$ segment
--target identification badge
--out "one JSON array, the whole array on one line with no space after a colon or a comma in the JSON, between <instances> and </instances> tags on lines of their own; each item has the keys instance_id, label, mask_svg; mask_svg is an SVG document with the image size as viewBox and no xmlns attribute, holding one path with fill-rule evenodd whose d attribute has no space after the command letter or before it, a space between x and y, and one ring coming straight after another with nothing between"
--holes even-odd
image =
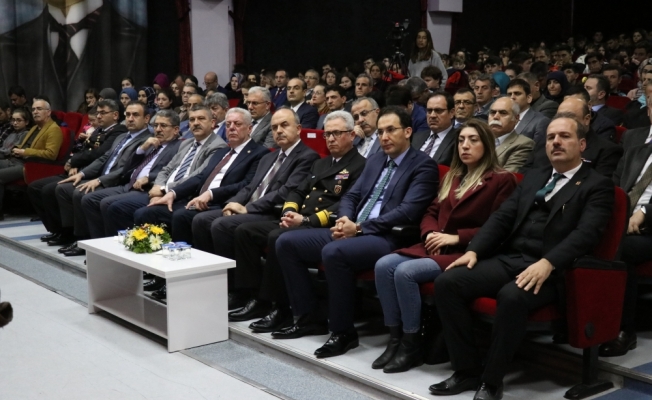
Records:
<instances>
[{"instance_id":1,"label":"identification badge","mask_svg":"<svg viewBox=\"0 0 652 400\"><path fill-rule=\"evenodd\" d=\"M342 186L340 185L335 185L334 188L334 193L338 195L340 194L342 190Z\"/></svg>"}]
</instances>

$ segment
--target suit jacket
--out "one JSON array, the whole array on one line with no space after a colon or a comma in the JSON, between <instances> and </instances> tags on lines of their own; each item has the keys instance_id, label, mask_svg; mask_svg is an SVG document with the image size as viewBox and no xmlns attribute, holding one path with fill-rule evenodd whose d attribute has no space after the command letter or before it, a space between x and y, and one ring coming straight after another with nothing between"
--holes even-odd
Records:
<instances>
[{"instance_id":1,"label":"suit jacket","mask_svg":"<svg viewBox=\"0 0 652 400\"><path fill-rule=\"evenodd\" d=\"M428 131L429 127L427 123L427 117L425 108L421 105L415 102L413 105L413 110L411 115L412 119L412 128L413 132Z\"/></svg>"},{"instance_id":2,"label":"suit jacket","mask_svg":"<svg viewBox=\"0 0 652 400\"><path fill-rule=\"evenodd\" d=\"M608 178L599 174L584 163L577 173L553 196L554 202L544 229L543 242L543 257L555 267L557 272L571 266L575 259L591 253L598 243L612 213L614 202L614 185ZM536 192L545 186L552 175L552 166L547 166L529 173L514 192L489 218L470 243L466 250L476 252L479 259L484 259L505 251L507 246L511 241L522 224L527 223L526 217L533 204Z\"/></svg>"},{"instance_id":3,"label":"suit jacket","mask_svg":"<svg viewBox=\"0 0 652 400\"><path fill-rule=\"evenodd\" d=\"M430 257L442 268L447 266L461 256L466 248L480 228L487 220L513 192L517 185L514 175L510 173L495 173L489 170L482 178L482 183L474 189L467 191L461 199L456 198L455 191L460 185L460 177L453 178L452 185L447 198L440 202L438 196L432 202L421 222L421 236L422 242L409 248L398 250L399 254L415 257ZM459 236L459 244L443 248L439 255L427 255L424 244L427 235L432 232L441 232L447 234Z\"/></svg>"},{"instance_id":4,"label":"suit jacket","mask_svg":"<svg viewBox=\"0 0 652 400\"><path fill-rule=\"evenodd\" d=\"M546 142L547 127L551 119L536 110L530 109L529 110L515 128L516 132L533 140L537 143Z\"/></svg>"},{"instance_id":5,"label":"suit jacket","mask_svg":"<svg viewBox=\"0 0 652 400\"><path fill-rule=\"evenodd\" d=\"M539 112L548 118L552 118L556 114L559 104L553 101L546 98L542 94L538 99L531 104L531 109Z\"/></svg>"},{"instance_id":6,"label":"suit jacket","mask_svg":"<svg viewBox=\"0 0 652 400\"><path fill-rule=\"evenodd\" d=\"M597 114L601 115L607 118L612 121L615 126L621 125L624 119L624 115L622 111L606 105L602 106L597 112Z\"/></svg>"},{"instance_id":7,"label":"suit jacket","mask_svg":"<svg viewBox=\"0 0 652 400\"><path fill-rule=\"evenodd\" d=\"M403 159L388 184L385 190L379 216L373 219L369 219L361 223L363 234L367 234L385 236L389 241L394 241L391 232L393 227L397 225L415 224L419 222L427 208L437 194L439 175L437 163L421 151L409 148ZM384 153L378 153L369 157L360 178L342 198L338 212L338 216L346 216L352 221L356 221L358 215L372 194L379 178L387 162L388 156Z\"/></svg>"},{"instance_id":8,"label":"suit jacket","mask_svg":"<svg viewBox=\"0 0 652 400\"><path fill-rule=\"evenodd\" d=\"M186 180L202 171L207 164L210 158L218 148L225 148L229 146L216 134L210 134L204 143L199 148L192 162L188 168L188 176L176 182L171 182L167 189L170 190ZM168 164L164 166L156 178L154 184L164 188L169 178L176 170L180 166L182 161L195 142L194 138L191 140L184 140L181 144L176 154Z\"/></svg>"},{"instance_id":9,"label":"suit jacket","mask_svg":"<svg viewBox=\"0 0 652 400\"><path fill-rule=\"evenodd\" d=\"M225 144L225 146L227 141L228 141L226 134L226 123L222 123L222 124L218 130L219 131L215 132L215 135L219 136Z\"/></svg>"},{"instance_id":10,"label":"suit jacket","mask_svg":"<svg viewBox=\"0 0 652 400\"><path fill-rule=\"evenodd\" d=\"M372 155L382 151L380 144L380 138L377 138L374 143L373 143L371 148L367 155L368 158ZM355 146L357 150L357 147L363 139L361 137L357 136L356 136L353 142L354 148Z\"/></svg>"},{"instance_id":11,"label":"suit jacket","mask_svg":"<svg viewBox=\"0 0 652 400\"><path fill-rule=\"evenodd\" d=\"M212 193L212 204L221 205L245 186L250 183L254 176L261 158L265 155L269 154L269 150L250 140L226 171L219 187L211 189ZM186 199L190 199L199 195L202 187L220 161L224 158L231 149L230 147L224 147L216 150L200 172L194 175L175 187L176 200Z\"/></svg>"},{"instance_id":12,"label":"suit jacket","mask_svg":"<svg viewBox=\"0 0 652 400\"><path fill-rule=\"evenodd\" d=\"M86 180L101 177L101 182L104 187L116 186L120 181L124 168L129 162L139 146L150 137L154 136L146 129L123 147L119 153L116 160L107 174L103 175L107 163L110 162L110 157L114 149L119 145L122 140L129 132L122 134L115 139L111 148L105 153L81 171L83 173Z\"/></svg>"},{"instance_id":13,"label":"suit jacket","mask_svg":"<svg viewBox=\"0 0 652 400\"><path fill-rule=\"evenodd\" d=\"M615 172L613 178L615 184L623 189L628 194L637 182L639 176L643 170L645 164L652 153L652 142L644 145L634 147L627 151L624 157L619 164L618 168ZM652 229L652 204L648 203L645 207L646 211L644 223L648 229ZM631 203L630 208L633 210L636 205Z\"/></svg>"},{"instance_id":14,"label":"suit jacket","mask_svg":"<svg viewBox=\"0 0 652 400\"><path fill-rule=\"evenodd\" d=\"M586 147L582 155L583 160L593 168L597 172L607 177L612 177L613 173L616 169L623 154L623 149L619 146L609 141L595 135L590 128L586 138ZM545 147L545 143L541 144L536 144L527 161L518 171L525 174L534 169L551 165L546 152Z\"/></svg>"},{"instance_id":15,"label":"suit jacket","mask_svg":"<svg viewBox=\"0 0 652 400\"><path fill-rule=\"evenodd\" d=\"M105 1L99 9L100 15L95 25L89 28L85 47L73 72L66 85L61 84L56 71L50 46L49 13L47 5L38 17L0 36L0 93L6 93L10 86L20 83L29 95L44 94L49 96L52 110L61 110L76 111L79 105L84 102L85 90L89 88L119 87L121 79L126 76L132 77L135 82L147 82L146 71L146 55L147 28L140 26L125 18L115 10L111 1Z\"/></svg>"},{"instance_id":16,"label":"suit jacket","mask_svg":"<svg viewBox=\"0 0 652 400\"><path fill-rule=\"evenodd\" d=\"M63 134L59 126L53 121L53 120L49 120L38 133L31 143L30 147L24 149L23 158L32 157L37 157L49 160L56 160L63 140ZM39 127L33 126L24 138L22 142L16 147L22 148Z\"/></svg>"},{"instance_id":17,"label":"suit jacket","mask_svg":"<svg viewBox=\"0 0 652 400\"><path fill-rule=\"evenodd\" d=\"M285 160L269 185L264 195L254 202L249 202L253 194L277 159L279 154L276 150L266 155L261 159L257 169L255 175L249 184L243 188L227 202L235 202L245 205L248 213L273 213L275 205L282 204L289 193L298 187L308 175L311 166L316 160L320 158L318 154L300 141Z\"/></svg>"},{"instance_id":18,"label":"suit jacket","mask_svg":"<svg viewBox=\"0 0 652 400\"><path fill-rule=\"evenodd\" d=\"M646 127L642 127L628 130L624 133L621 144L625 152L629 149L633 147L643 145L647 139L650 133L650 126Z\"/></svg>"},{"instance_id":19,"label":"suit jacket","mask_svg":"<svg viewBox=\"0 0 652 400\"><path fill-rule=\"evenodd\" d=\"M165 166L168 165L178 152L179 147L182 141L178 139L175 139L164 148L157 157L148 174L148 184L142 188L147 192L153 185L158 175ZM152 147L147 153L139 154L134 153L128 165L123 170L119 184L128 184L132 175L150 153L154 151ZM104 187L108 186L104 183L102 183Z\"/></svg>"},{"instance_id":20,"label":"suit jacket","mask_svg":"<svg viewBox=\"0 0 652 400\"><path fill-rule=\"evenodd\" d=\"M279 88L277 87L273 87L275 88L270 89L270 93L272 101L275 107L275 109L278 109L284 105L287 101L287 91L286 87L281 88L281 92L277 97L277 92L279 92Z\"/></svg>"},{"instance_id":21,"label":"suit jacket","mask_svg":"<svg viewBox=\"0 0 652 400\"><path fill-rule=\"evenodd\" d=\"M286 198L282 213L289 211L297 212L309 218L311 227L329 227L329 214L338 212L340 197L355 184L363 170L366 159L358 153L356 148L351 148L337 163L333 164L333 156L328 156L314 162L310 170L310 178L306 180Z\"/></svg>"},{"instance_id":22,"label":"suit jacket","mask_svg":"<svg viewBox=\"0 0 652 400\"><path fill-rule=\"evenodd\" d=\"M271 123L272 113L270 112L266 115L265 115L257 125L255 130L251 133L251 139L255 142L267 148L278 148L274 139L273 134L271 130Z\"/></svg>"},{"instance_id":23,"label":"suit jacket","mask_svg":"<svg viewBox=\"0 0 652 400\"><path fill-rule=\"evenodd\" d=\"M499 164L501 166L506 170L510 172L516 172L524 165L535 146L535 142L531 139L522 135L519 135L516 131L512 131L502 143L495 149Z\"/></svg>"},{"instance_id":24,"label":"suit jacket","mask_svg":"<svg viewBox=\"0 0 652 400\"><path fill-rule=\"evenodd\" d=\"M82 168L88 165L111 148L116 137L127 132L127 127L118 123L108 130L104 131L97 129L93 133L88 139L90 146L72 155L70 159L71 168Z\"/></svg>"},{"instance_id":25,"label":"suit jacket","mask_svg":"<svg viewBox=\"0 0 652 400\"><path fill-rule=\"evenodd\" d=\"M608 118L598 113L592 112L592 117L590 125L592 129L596 135L609 141L613 143L615 141L616 133L616 129L614 123Z\"/></svg>"},{"instance_id":26,"label":"suit jacket","mask_svg":"<svg viewBox=\"0 0 652 400\"><path fill-rule=\"evenodd\" d=\"M454 147L460 130L453 128L449 132L444 138L434 155L433 158L437 164L449 166L451 165L453 154L453 145ZM427 140L432 131L423 131L419 132L413 133L412 138L412 147L417 150L420 150L423 145Z\"/></svg>"},{"instance_id":27,"label":"suit jacket","mask_svg":"<svg viewBox=\"0 0 652 400\"><path fill-rule=\"evenodd\" d=\"M297 109L297 114L299 117L302 128L309 129L314 129L317 127L317 123L319 119L319 114L316 108L305 102Z\"/></svg>"},{"instance_id":28,"label":"suit jacket","mask_svg":"<svg viewBox=\"0 0 652 400\"><path fill-rule=\"evenodd\" d=\"M319 117L317 124L317 129L322 130L324 129L324 123L326 116L330 113L327 113L320 116Z\"/></svg>"}]
</instances>

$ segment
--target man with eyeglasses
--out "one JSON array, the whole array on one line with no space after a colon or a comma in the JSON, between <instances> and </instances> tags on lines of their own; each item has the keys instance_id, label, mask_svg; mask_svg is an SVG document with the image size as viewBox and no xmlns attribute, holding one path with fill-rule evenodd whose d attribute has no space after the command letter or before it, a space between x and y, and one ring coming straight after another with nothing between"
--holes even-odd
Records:
<instances>
[{"instance_id":1,"label":"man with eyeglasses","mask_svg":"<svg viewBox=\"0 0 652 400\"><path fill-rule=\"evenodd\" d=\"M432 158L439 164L449 166L452 160L453 154L453 148L457 139L457 132L453 126L455 111L454 101L452 96L445 92L441 91L429 95L426 105L427 120L430 131L417 132L414 136L412 142L412 147L425 153Z\"/></svg>"},{"instance_id":2,"label":"man with eyeglasses","mask_svg":"<svg viewBox=\"0 0 652 400\"><path fill-rule=\"evenodd\" d=\"M315 87L319 84L319 75L317 71L313 69L310 69L305 72L304 78L306 85L306 91L304 96L304 100L307 101L311 100L313 91Z\"/></svg>"},{"instance_id":3,"label":"man with eyeglasses","mask_svg":"<svg viewBox=\"0 0 652 400\"><path fill-rule=\"evenodd\" d=\"M23 170L25 157L37 157L49 160L56 160L63 140L63 135L60 129L50 116L51 112L50 105L47 101L37 100L32 104L32 112L35 124L26 135L22 142L17 146L12 149L10 158L0 160L0 219L4 218L2 213L5 185L12 182L23 178Z\"/></svg>"},{"instance_id":4,"label":"man with eyeglasses","mask_svg":"<svg viewBox=\"0 0 652 400\"><path fill-rule=\"evenodd\" d=\"M517 133L533 140L537 143L544 143L547 129L550 119L543 114L531 108L532 97L530 84L526 81L519 78L511 80L507 87L507 94L520 108L519 120L515 128Z\"/></svg>"},{"instance_id":5,"label":"man with eyeglasses","mask_svg":"<svg viewBox=\"0 0 652 400\"><path fill-rule=\"evenodd\" d=\"M377 103L374 99L366 97L362 97L355 100L352 105L351 112L355 122L354 131L357 137L354 141L354 145L362 156L366 158L381 151L380 141L377 134L377 123L380 110Z\"/></svg>"},{"instance_id":6,"label":"man with eyeglasses","mask_svg":"<svg viewBox=\"0 0 652 400\"><path fill-rule=\"evenodd\" d=\"M83 196L100 188L116 186L120 181L132 157L136 152L137 148L153 135L148 130L149 115L144 104L137 101L131 101L127 106L125 113L125 122L128 132L116 137L111 148L101 156L76 174L61 181L55 190L56 197L60 212L63 227L73 227L73 233L76 240L86 239L90 237L85 215L82 210L81 203ZM69 246L61 248L59 252L67 256L85 255L85 251L77 246L76 241Z\"/></svg>"},{"instance_id":7,"label":"man with eyeglasses","mask_svg":"<svg viewBox=\"0 0 652 400\"><path fill-rule=\"evenodd\" d=\"M255 86L249 89L247 107L252 119L252 124L251 139L255 142L267 148L277 148L271 128L271 121L272 115L270 111L271 104L271 97L270 92L267 88L259 86Z\"/></svg>"},{"instance_id":8,"label":"man with eyeglasses","mask_svg":"<svg viewBox=\"0 0 652 400\"><path fill-rule=\"evenodd\" d=\"M305 95L307 88L306 82L298 78L292 78L287 85L287 98L291 109L298 115L302 128L306 128L311 129L316 128L319 117L319 114L316 109L305 101Z\"/></svg>"},{"instance_id":9,"label":"man with eyeglasses","mask_svg":"<svg viewBox=\"0 0 652 400\"><path fill-rule=\"evenodd\" d=\"M458 128L458 127L472 118L475 110L476 98L475 93L471 89L467 88L462 88L457 91L453 97L454 98L455 114L455 119L454 128Z\"/></svg>"},{"instance_id":10,"label":"man with eyeglasses","mask_svg":"<svg viewBox=\"0 0 652 400\"><path fill-rule=\"evenodd\" d=\"M62 174L37 180L29 185L27 191L31 204L47 230L50 234L41 237L41 241L46 242L50 246L67 246L75 241L72 225L63 228L59 207L56 201L52 201L55 197L55 192L58 182L78 173L78 171L90 164L109 150L117 137L127 132L127 126L118 123L119 119L118 111L120 106L112 99L98 101L96 115L97 127L93 133L84 141L82 150L75 153L67 160L64 166L65 172Z\"/></svg>"},{"instance_id":11,"label":"man with eyeglasses","mask_svg":"<svg viewBox=\"0 0 652 400\"><path fill-rule=\"evenodd\" d=\"M173 110L178 113L181 122L182 122L188 119L188 111L190 107L188 103L191 96L197 93L197 88L194 84L190 83L186 83L182 88L181 95L182 105Z\"/></svg>"},{"instance_id":12,"label":"man with eyeglasses","mask_svg":"<svg viewBox=\"0 0 652 400\"><path fill-rule=\"evenodd\" d=\"M229 321L245 321L257 318L263 318L251 324L250 328L255 332L273 332L293 324L289 301L278 259L282 254L277 255L275 247L278 236L294 230L330 227L329 214L337 212L341 196L353 186L362 172L366 161L353 146L355 135L353 131L354 121L349 113L341 110L327 114L323 136L331 155L313 162L308 178L285 199L280 219L244 223L235 230L235 249L236 269L234 269L234 285L238 295L248 300L245 307L229 314ZM261 262L262 256L266 259L264 266Z\"/></svg>"},{"instance_id":13,"label":"man with eyeglasses","mask_svg":"<svg viewBox=\"0 0 652 400\"><path fill-rule=\"evenodd\" d=\"M341 198L334 227L288 232L281 235L276 243L276 250L285 280L293 314L298 318L295 324L272 333L274 339L291 339L311 335L325 335L330 330L332 334L326 343L314 352L318 359L341 355L358 346L358 336L354 327L355 273L373 269L377 260L395 250L398 245L392 233L393 226L417 223L437 193L438 181L438 167L433 159L409 145L412 132L410 116L402 106L388 106L379 112L378 133L383 151L369 157L360 177L349 191ZM315 268L319 263L323 264L329 291L328 317L320 310L319 301L312 284L308 268Z\"/></svg>"}]
</instances>

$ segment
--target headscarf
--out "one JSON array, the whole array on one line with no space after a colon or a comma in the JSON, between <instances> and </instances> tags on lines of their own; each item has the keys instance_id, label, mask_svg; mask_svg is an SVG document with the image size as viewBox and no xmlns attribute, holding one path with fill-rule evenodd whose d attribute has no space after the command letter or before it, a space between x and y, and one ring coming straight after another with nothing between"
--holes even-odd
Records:
<instances>
[{"instance_id":1,"label":"headscarf","mask_svg":"<svg viewBox=\"0 0 652 400\"><path fill-rule=\"evenodd\" d=\"M508 84L509 84L510 80L508 76L503 72L502 71L498 71L498 72L493 73L492 77L499 87L500 89L500 93L502 94L506 94Z\"/></svg>"},{"instance_id":2,"label":"headscarf","mask_svg":"<svg viewBox=\"0 0 652 400\"><path fill-rule=\"evenodd\" d=\"M111 99L115 101L118 101L117 94L115 90L111 88L105 88L100 91L99 96L103 99Z\"/></svg>"},{"instance_id":3,"label":"headscarf","mask_svg":"<svg viewBox=\"0 0 652 400\"><path fill-rule=\"evenodd\" d=\"M546 82L546 87L544 91L545 97L558 103L561 103L568 89L569 85L567 78L564 72L560 71L553 71L548 74ZM558 95L554 96L549 93L547 88L549 80L555 80L560 83L561 87L561 91Z\"/></svg>"},{"instance_id":4,"label":"headscarf","mask_svg":"<svg viewBox=\"0 0 652 400\"><path fill-rule=\"evenodd\" d=\"M157 74L153 81L154 83L159 85L162 89L167 88L168 88L170 84L169 79L166 74L162 73L158 73L160 74Z\"/></svg>"},{"instance_id":5,"label":"headscarf","mask_svg":"<svg viewBox=\"0 0 652 400\"><path fill-rule=\"evenodd\" d=\"M156 110L156 103L155 105L156 94L155 90L152 87L146 86L142 87L137 91L143 91L146 93L147 97L147 107L151 110Z\"/></svg>"},{"instance_id":6,"label":"headscarf","mask_svg":"<svg viewBox=\"0 0 652 400\"><path fill-rule=\"evenodd\" d=\"M238 73L233 73L230 78L236 77L238 81L238 87L236 90L240 91L240 87L244 79L244 77L242 74ZM229 79L228 90L233 90L231 87L231 79Z\"/></svg>"},{"instance_id":7,"label":"headscarf","mask_svg":"<svg viewBox=\"0 0 652 400\"><path fill-rule=\"evenodd\" d=\"M128 95L129 98L133 101L137 100L138 96L138 94L136 90L132 87L125 87L120 93L121 96L123 93Z\"/></svg>"}]
</instances>

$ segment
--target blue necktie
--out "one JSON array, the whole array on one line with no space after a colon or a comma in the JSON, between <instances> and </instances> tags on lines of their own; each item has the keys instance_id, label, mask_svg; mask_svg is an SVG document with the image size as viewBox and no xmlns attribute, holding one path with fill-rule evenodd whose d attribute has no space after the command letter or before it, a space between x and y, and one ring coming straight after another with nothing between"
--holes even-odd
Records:
<instances>
[{"instance_id":1,"label":"blue necktie","mask_svg":"<svg viewBox=\"0 0 652 400\"><path fill-rule=\"evenodd\" d=\"M553 178L546 186L536 192L535 197L535 203L539 205L545 204L545 196L551 192L552 192L556 184L560 179L565 178L564 174L554 173Z\"/></svg>"},{"instance_id":2,"label":"blue necktie","mask_svg":"<svg viewBox=\"0 0 652 400\"><path fill-rule=\"evenodd\" d=\"M108 173L115 162L115 160L127 141L131 138L131 134L129 132L114 149L104 170L103 174L107 174Z\"/></svg>"},{"instance_id":3,"label":"blue necktie","mask_svg":"<svg viewBox=\"0 0 652 400\"><path fill-rule=\"evenodd\" d=\"M383 177L372 194L370 198L360 216L357 222L360 223L364 222L369 216L372 210L378 199L389 182L393 170L396 165L394 161L390 160L388 165L387 172Z\"/></svg>"},{"instance_id":4,"label":"blue necktie","mask_svg":"<svg viewBox=\"0 0 652 400\"><path fill-rule=\"evenodd\" d=\"M196 154L198 147L202 144L199 142L195 142L192 147L187 156L181 165L178 169L173 182L176 182L182 179L185 175L189 167L192 163Z\"/></svg>"}]
</instances>

